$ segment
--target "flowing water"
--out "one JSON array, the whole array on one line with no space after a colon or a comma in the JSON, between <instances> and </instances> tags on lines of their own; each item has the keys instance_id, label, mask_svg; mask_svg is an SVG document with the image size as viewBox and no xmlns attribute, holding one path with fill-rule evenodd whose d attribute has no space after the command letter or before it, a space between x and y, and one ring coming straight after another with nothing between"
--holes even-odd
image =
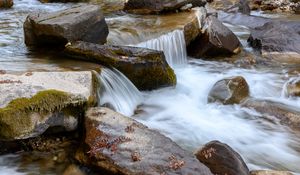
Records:
<instances>
[{"instance_id":1,"label":"flowing water","mask_svg":"<svg viewBox=\"0 0 300 175\"><path fill-rule=\"evenodd\" d=\"M122 73L115 69L111 70L107 68L103 68L105 69L102 69L100 74L98 77L101 83L101 86L98 93L100 104L102 106L107 106L112 108L116 111L124 115L128 116L132 116L134 113L134 109L136 109L138 105L142 102L142 96L141 94L136 87L132 84L130 80L127 79Z\"/></svg>"},{"instance_id":2,"label":"flowing water","mask_svg":"<svg viewBox=\"0 0 300 175\"><path fill-rule=\"evenodd\" d=\"M230 105L226 106L216 103L207 104L207 96L214 83L223 78L240 75L246 79L250 88L251 97L270 100L283 103L300 110L300 99L287 97L284 90L286 83L299 77L299 66L292 67L283 65L275 66L250 66L250 68L242 68L235 64L218 61L207 61L187 58L182 31L177 29L149 39L150 35L132 35L130 40L121 34L121 30L112 30L111 41L120 42L125 45L132 45L164 51L167 60L173 67L177 76L177 86L146 92L139 92L129 80L117 70L104 68L98 77L103 86L99 89L100 105L108 106L125 115L131 116L150 127L157 130L171 138L187 150L194 151L209 141L218 140L226 143L238 151L245 160L250 169L264 169L287 170L300 174L300 138L299 134L291 132L288 128L280 124L270 116L266 116L251 109L242 107L238 105ZM13 71L58 70L89 70L97 67L97 65L80 61L68 60L58 55L50 54L40 50L31 50L24 46L22 24L29 12L38 11L53 11L69 7L75 4L42 4L35 0L15 0L15 5L13 9L0 11L0 70ZM0 174L38 174L40 164L32 163L24 168L24 164L18 155L0 156ZM249 35L249 28L241 26L226 24L240 39L246 53L256 58L255 52L247 44L246 40ZM107 20L113 27L113 20L130 20L134 18L115 16ZM145 17L148 24L161 26L160 20L154 21ZM43 174L55 174L52 170ZM137 108L138 114L133 113ZM124 41L135 41L130 43ZM133 19L132 24L136 23Z\"/></svg>"}]
</instances>

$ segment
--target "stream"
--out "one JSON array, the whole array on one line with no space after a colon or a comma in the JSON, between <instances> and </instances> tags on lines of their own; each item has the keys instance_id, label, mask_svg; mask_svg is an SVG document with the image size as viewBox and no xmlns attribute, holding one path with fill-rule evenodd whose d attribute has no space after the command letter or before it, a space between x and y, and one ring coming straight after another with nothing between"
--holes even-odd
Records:
<instances>
[{"instance_id":1,"label":"stream","mask_svg":"<svg viewBox=\"0 0 300 175\"><path fill-rule=\"evenodd\" d=\"M254 110L237 105L229 105L225 106L218 103L207 104L207 96L214 83L221 79L233 76L243 76L249 84L250 90L250 96L259 99L266 99L285 104L296 109L300 109L300 98L290 98L285 96L284 87L287 82L300 76L300 65L293 66L280 64L275 66L263 65L245 67L235 64L215 60L207 61L187 57L181 31L176 30L162 36L140 43L124 44L140 47L145 47L164 51L167 60L174 70L177 76L177 87L170 87L152 91L140 92L126 77L116 70L104 69L103 74L98 77L104 86L99 90L101 105L106 105L125 115L131 116L149 127L158 131L169 137L185 149L193 152L209 141L218 140L231 146L242 156L251 170L264 169L285 170L300 174L300 133L294 133L277 121ZM29 12L48 12L63 9L75 5L71 3L63 4L59 3L43 4L36 0L15 0L13 9L6 10L0 10L0 69L9 72L37 71L92 70L100 66L93 63L66 59L61 56L46 50L35 50L25 47L23 33L23 23ZM0 174L40 174L42 164L35 162L25 164L18 154L0 156ZM249 47L246 41L250 33L248 27L225 24L238 36L244 47L244 52L251 56L257 57L257 53ZM262 15L273 19L279 16L269 14L256 13L253 15ZM56 174L54 170L46 170L42 174ZM110 16L108 22L113 20L119 16ZM282 17L296 19L298 18L292 15ZM244 53L234 57L244 57Z\"/></svg>"}]
</instances>

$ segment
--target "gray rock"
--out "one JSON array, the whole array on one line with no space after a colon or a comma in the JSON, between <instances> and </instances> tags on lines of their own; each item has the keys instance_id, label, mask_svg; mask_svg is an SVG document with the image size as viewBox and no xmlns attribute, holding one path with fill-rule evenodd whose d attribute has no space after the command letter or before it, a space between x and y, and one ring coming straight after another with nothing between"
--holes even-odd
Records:
<instances>
[{"instance_id":1,"label":"gray rock","mask_svg":"<svg viewBox=\"0 0 300 175\"><path fill-rule=\"evenodd\" d=\"M4 74L0 76L0 140L5 140L24 139L40 135L50 128L56 126L61 127L65 130L70 131L77 129L78 119L88 105L95 103L96 99L93 92L95 91L93 88L92 72L33 72L20 75Z\"/></svg>"},{"instance_id":2,"label":"gray rock","mask_svg":"<svg viewBox=\"0 0 300 175\"><path fill-rule=\"evenodd\" d=\"M208 102L216 102L216 101L220 102L224 104L238 104L245 100L249 95L249 87L246 81L243 77L239 76L235 77L232 77L223 79L215 83L208 96Z\"/></svg>"},{"instance_id":3,"label":"gray rock","mask_svg":"<svg viewBox=\"0 0 300 175\"><path fill-rule=\"evenodd\" d=\"M215 16L211 15L205 19L205 23L202 29L202 34L198 36L195 40L191 42L187 49L190 56L198 58L205 56L210 56L229 55L239 53L241 49L241 45L238 39L232 31L222 24Z\"/></svg>"},{"instance_id":4,"label":"gray rock","mask_svg":"<svg viewBox=\"0 0 300 175\"><path fill-rule=\"evenodd\" d=\"M249 170L245 163L240 155L229 146L226 144L222 143L218 141L213 141L203 145L205 146L198 151L197 151L196 155L197 159L208 167L209 167L211 171L215 174L226 175L226 174L231 175L250 175Z\"/></svg>"},{"instance_id":5,"label":"gray rock","mask_svg":"<svg viewBox=\"0 0 300 175\"><path fill-rule=\"evenodd\" d=\"M84 5L82 6L76 6L72 8L51 13L31 14L29 15L24 23L24 29L25 41L26 45L52 45L56 46L59 45L63 46L68 42L80 40L90 42L104 44L106 40L108 33L108 27L106 23L103 15L99 6L95 5Z\"/></svg>"},{"instance_id":6,"label":"gray rock","mask_svg":"<svg viewBox=\"0 0 300 175\"><path fill-rule=\"evenodd\" d=\"M300 63L300 23L291 21L273 21L267 23L260 27L257 27L251 30L251 34L248 40L251 46L260 50L263 56L278 61L288 63Z\"/></svg>"},{"instance_id":7,"label":"gray rock","mask_svg":"<svg viewBox=\"0 0 300 175\"><path fill-rule=\"evenodd\" d=\"M102 45L84 42L78 42L72 43L66 47L65 53L70 57L82 59L99 63L106 66L111 67L115 67L121 72L130 80L131 80L136 87L141 90L149 90L156 89L161 87L172 86L176 84L176 76L172 68L168 64L162 51L133 47L123 46L118 46Z\"/></svg>"},{"instance_id":8,"label":"gray rock","mask_svg":"<svg viewBox=\"0 0 300 175\"><path fill-rule=\"evenodd\" d=\"M87 111L85 123L86 133L85 142L87 146L88 150L84 150L80 153L78 152L76 156L80 162L88 166L96 167L101 170L105 170L109 174L136 175L138 174L153 175L169 174L167 175L180 174L207 175L212 175L209 169L201 163L191 154L181 148L171 140L158 132L150 129L138 122L128 117L126 117L111 110L106 108L92 108Z\"/></svg>"}]
</instances>

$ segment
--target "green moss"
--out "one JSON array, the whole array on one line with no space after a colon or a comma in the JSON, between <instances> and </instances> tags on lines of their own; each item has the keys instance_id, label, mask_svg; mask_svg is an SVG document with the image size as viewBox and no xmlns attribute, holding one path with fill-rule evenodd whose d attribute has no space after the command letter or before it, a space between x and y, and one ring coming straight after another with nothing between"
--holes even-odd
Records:
<instances>
[{"instance_id":1,"label":"green moss","mask_svg":"<svg viewBox=\"0 0 300 175\"><path fill-rule=\"evenodd\" d=\"M31 114L36 113L41 117L45 116L50 113L58 111L67 110L71 106L77 106L82 105L85 103L79 99L77 100L73 98L65 92L54 90L46 90L38 93L34 96L30 98L19 98L12 101L4 108L0 108L0 139L8 139L25 135L33 130L35 126L35 121L32 121ZM73 111L69 110L70 113L74 113Z\"/></svg>"}]
</instances>

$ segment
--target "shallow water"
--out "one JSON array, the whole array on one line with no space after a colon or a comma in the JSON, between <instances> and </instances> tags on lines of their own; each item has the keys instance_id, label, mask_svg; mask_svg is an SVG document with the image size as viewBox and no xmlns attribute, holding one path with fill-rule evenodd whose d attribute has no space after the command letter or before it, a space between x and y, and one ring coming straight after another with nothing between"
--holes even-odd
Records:
<instances>
[{"instance_id":1,"label":"shallow water","mask_svg":"<svg viewBox=\"0 0 300 175\"><path fill-rule=\"evenodd\" d=\"M119 26L118 20L131 21L130 25L141 19L135 16L110 16L108 22L113 31L109 37L112 43L120 43L125 45L137 44L145 39L149 41L140 45L160 50L164 50L176 73L178 83L176 87L171 87L148 92L138 92L127 79L117 73L106 70L102 76L102 81L106 82L106 91L101 93L102 104L109 104L122 114L133 115L137 105L139 105L137 112L133 117L150 127L158 130L172 139L189 151L194 151L204 144L212 140L219 140L228 144L240 153L251 169L266 169L287 170L300 173L300 136L292 133L288 128L269 118L251 109L243 108L239 105L224 106L217 103L207 104L207 96L214 83L223 78L233 76L243 76L249 84L251 96L260 99L267 99L284 103L300 110L300 98L289 98L284 95L284 89L285 83L299 76L299 66L276 65L271 67L262 65L258 66L251 66L247 69L231 64L223 62L197 60L190 57L187 63L185 51L182 47L181 35L177 33L164 33L163 37L155 36L156 39L149 40L151 32L129 36L128 33L135 33ZM43 71L62 70L88 70L98 68L96 64L73 60L69 60L60 55L52 53L46 50L34 50L26 48L24 44L22 24L29 12L44 11L53 11L66 8L75 5L71 3L67 4L54 3L50 4L42 4L35 0L15 0L15 5L13 9L0 11L0 70L13 71L32 71L39 70ZM42 166L33 162L24 168L18 155L0 156L0 174L27 174L40 172L39 168L29 168ZM248 27L226 24L239 38L244 48L243 54L235 56L242 60L244 53L257 57L254 50L248 46L246 40L249 35ZM173 20L169 21L170 17L164 17L155 20L152 16L146 18L143 24L148 27L153 25L154 31L158 31L160 27L167 27L176 21L176 16L181 17L176 14ZM284 16L289 19L298 18L294 16ZM46 174L55 174L53 170L49 170ZM266 14L252 13L261 16ZM168 40L170 45L165 45ZM267 17L279 17L272 15ZM168 23L163 23L165 19ZM123 84L117 86L120 82Z\"/></svg>"}]
</instances>

